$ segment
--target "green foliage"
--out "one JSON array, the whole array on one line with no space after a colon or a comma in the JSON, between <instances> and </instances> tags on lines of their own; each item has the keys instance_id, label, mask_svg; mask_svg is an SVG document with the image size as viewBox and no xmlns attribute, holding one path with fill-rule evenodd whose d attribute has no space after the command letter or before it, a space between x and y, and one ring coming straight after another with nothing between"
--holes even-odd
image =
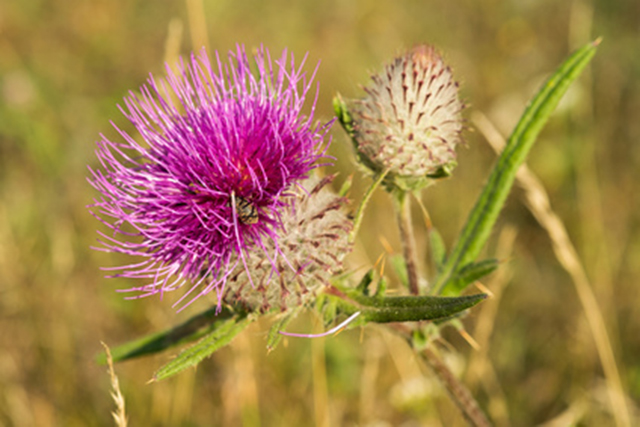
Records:
<instances>
[{"instance_id":1,"label":"green foliage","mask_svg":"<svg viewBox=\"0 0 640 427\"><path fill-rule=\"evenodd\" d=\"M400 254L394 254L390 259L391 266L392 266L394 271L398 277L401 285L406 289L410 288L409 287L408 276L406 263L403 256Z\"/></svg>"},{"instance_id":2,"label":"green foliage","mask_svg":"<svg viewBox=\"0 0 640 427\"><path fill-rule=\"evenodd\" d=\"M270 327L267 339L267 350L272 351L278 346L281 341L283 337L279 332L286 329L290 322L295 319L302 310L304 306L300 306L295 309L281 315Z\"/></svg>"},{"instance_id":3,"label":"green foliage","mask_svg":"<svg viewBox=\"0 0 640 427\"><path fill-rule=\"evenodd\" d=\"M203 312L195 316L183 323L166 331L152 334L111 349L112 358L114 362L119 362L164 351L170 348L188 343L196 340L216 330L224 323L233 317L234 313L229 309L224 307L219 311L214 307ZM103 352L98 355L97 360L99 364L106 364L106 354Z\"/></svg>"},{"instance_id":4,"label":"green foliage","mask_svg":"<svg viewBox=\"0 0 640 427\"><path fill-rule=\"evenodd\" d=\"M166 379L190 367L194 367L203 360L221 348L227 345L256 318L248 316L235 316L218 322L216 328L194 345L184 350L168 363L162 367L154 374L153 379L155 381Z\"/></svg>"},{"instance_id":5,"label":"green foliage","mask_svg":"<svg viewBox=\"0 0 640 427\"><path fill-rule=\"evenodd\" d=\"M599 42L598 40L579 49L566 60L546 82L528 105L511 135L504 150L500 156L463 229L436 282L435 291L447 295L458 295L468 283L454 279L463 267L474 261L484 246L511 189L518 169L524 162L539 133L571 83L576 79L594 56Z\"/></svg>"},{"instance_id":6,"label":"green foliage","mask_svg":"<svg viewBox=\"0 0 640 427\"><path fill-rule=\"evenodd\" d=\"M489 259L474 263L468 264L460 269L450 280L449 285L454 289L464 289L469 285L483 277L490 274L497 269L499 265L499 261L495 259Z\"/></svg>"},{"instance_id":7,"label":"green foliage","mask_svg":"<svg viewBox=\"0 0 640 427\"><path fill-rule=\"evenodd\" d=\"M372 300L358 300L359 303L365 305L369 303L374 305L362 309L362 316L366 321L378 323L398 322L421 321L442 319L451 317L473 306L486 299L487 294L477 294L468 296L456 297L412 296L408 296L388 297L381 301Z\"/></svg>"},{"instance_id":8,"label":"green foliage","mask_svg":"<svg viewBox=\"0 0 640 427\"><path fill-rule=\"evenodd\" d=\"M431 261L434 266L437 273L440 273L446 260L446 247L441 235L434 227L428 230L428 239L430 250Z\"/></svg>"},{"instance_id":9,"label":"green foliage","mask_svg":"<svg viewBox=\"0 0 640 427\"><path fill-rule=\"evenodd\" d=\"M368 296L368 287L371 282L369 275L365 275L366 286L361 286L355 289L344 288L339 290L347 297L330 296L330 300L342 311L349 315L360 312L360 321L379 323L432 320L448 318L459 314L465 310L477 304L486 298L486 293L460 297L420 296L385 296L386 280L381 277L377 292L372 296Z\"/></svg>"}]
</instances>

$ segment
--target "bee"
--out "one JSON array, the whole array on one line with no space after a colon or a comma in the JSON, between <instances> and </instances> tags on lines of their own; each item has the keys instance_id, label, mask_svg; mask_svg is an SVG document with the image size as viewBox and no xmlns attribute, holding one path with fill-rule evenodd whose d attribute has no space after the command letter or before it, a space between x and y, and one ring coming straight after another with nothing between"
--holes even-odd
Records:
<instances>
[{"instance_id":1,"label":"bee","mask_svg":"<svg viewBox=\"0 0 640 427\"><path fill-rule=\"evenodd\" d=\"M232 195L232 202L235 202L235 209L238 219L241 223L251 225L257 223L259 218L258 213L258 209L251 202L244 198L239 196Z\"/></svg>"}]
</instances>

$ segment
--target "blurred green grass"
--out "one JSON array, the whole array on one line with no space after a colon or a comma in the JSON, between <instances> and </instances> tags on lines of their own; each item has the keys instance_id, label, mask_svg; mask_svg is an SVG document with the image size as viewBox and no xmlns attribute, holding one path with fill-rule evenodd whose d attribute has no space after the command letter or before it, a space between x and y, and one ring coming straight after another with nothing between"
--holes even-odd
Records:
<instances>
[{"instance_id":1,"label":"blurred green grass","mask_svg":"<svg viewBox=\"0 0 640 427\"><path fill-rule=\"evenodd\" d=\"M95 165L94 143L100 132L116 136L108 121L128 127L116 106L128 90L138 88L150 72L162 73L170 23L183 23L184 33L177 46L182 56L193 49L193 25L184 2L53 1L6 1L0 8L0 426L112 425L107 371L93 362L102 340L111 346L182 321L189 313L174 314L170 298L124 301L113 291L127 284L103 278L99 266L115 265L122 259L90 250L98 224L85 209L95 195L86 181L86 164ZM318 116L329 119L334 92L355 98L371 72L408 46L425 42L437 44L452 65L470 109L485 112L506 135L537 86L573 49L598 36L605 37L590 70L571 90L532 152L529 164L541 177L584 262L613 339L624 385L632 402L640 400L640 198L636 183L640 182L640 60L638 56L640 3L632 0L606 1L473 2L469 0L380 2L354 1L297 2L209 1L194 16L205 19L209 48L225 52L241 42L250 48L263 44L275 53L288 46L299 59L309 51L308 70L320 59ZM368 328L361 337L355 330L324 341L291 340L268 356L264 346L267 323L263 322L196 370L159 384L144 384L168 355L116 365L132 425L258 425L302 425L327 424L458 425L462 422L442 392L435 389L408 350L379 328ZM519 201L516 189L498 225L516 227L517 235L508 266L512 275L503 294L487 351L492 367L473 389L492 415L506 404L512 425L533 425L556 417L573 404L588 402L583 425L611 424L598 356L572 284L552 253L547 236ZM470 130L454 177L427 191L424 200L436 225L451 245L495 158L480 134ZM400 250L386 195L378 194L364 220L362 242L350 259L353 269L374 261L385 251L383 241ZM335 169L347 177L354 167L349 145L336 125L331 153L337 157ZM453 332L445 335L466 358L475 352ZM353 195L360 195L368 180L356 174ZM303 318L291 328L311 330L311 318ZM474 312L466 322L471 332L480 312ZM494 252L501 227L487 250ZM416 241L425 248L425 235L419 231Z\"/></svg>"}]
</instances>

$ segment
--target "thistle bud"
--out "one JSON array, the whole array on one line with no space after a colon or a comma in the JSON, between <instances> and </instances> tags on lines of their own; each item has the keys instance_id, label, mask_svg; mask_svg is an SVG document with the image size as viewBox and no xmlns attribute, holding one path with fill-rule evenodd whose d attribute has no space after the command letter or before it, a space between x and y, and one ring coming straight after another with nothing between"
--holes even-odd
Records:
<instances>
[{"instance_id":1,"label":"thistle bud","mask_svg":"<svg viewBox=\"0 0 640 427\"><path fill-rule=\"evenodd\" d=\"M420 178L440 176L455 164L455 148L461 141L462 120L461 113L464 107L458 96L458 84L453 78L451 70L444 62L440 54L431 46L423 45L414 48L385 66L382 72L372 76L372 83L364 89L368 96L353 103L350 109L353 128L353 136L360 158L365 165L376 172L386 170L397 177Z\"/></svg>"},{"instance_id":2,"label":"thistle bud","mask_svg":"<svg viewBox=\"0 0 640 427\"><path fill-rule=\"evenodd\" d=\"M352 223L343 209L347 200L334 194L328 185L334 176L328 176L322 179L313 176L305 182L306 191L298 187L295 201L282 210L280 217L283 226L277 237L278 248L274 242L264 241L263 253L256 251L247 253L244 262L247 268L241 268L227 280L223 302L237 306L241 306L251 312L265 312L273 308L285 311L311 302L328 284L333 275L341 271L343 258L350 252L351 246L347 237L352 228ZM276 254L271 259L265 254Z\"/></svg>"}]
</instances>

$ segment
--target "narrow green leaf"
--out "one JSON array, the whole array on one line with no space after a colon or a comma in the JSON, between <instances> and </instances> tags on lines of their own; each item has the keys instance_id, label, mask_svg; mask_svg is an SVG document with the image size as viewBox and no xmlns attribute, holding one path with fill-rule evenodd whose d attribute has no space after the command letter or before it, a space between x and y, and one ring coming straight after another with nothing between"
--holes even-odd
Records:
<instances>
[{"instance_id":1,"label":"narrow green leaf","mask_svg":"<svg viewBox=\"0 0 640 427\"><path fill-rule=\"evenodd\" d=\"M278 332L284 330L285 330L289 323L298 316L298 315L302 310L304 306L300 305L293 310L287 313L281 317L272 325L268 334L267 341L267 350L270 351L274 350L283 338L283 335Z\"/></svg>"},{"instance_id":2,"label":"narrow green leaf","mask_svg":"<svg viewBox=\"0 0 640 427\"><path fill-rule=\"evenodd\" d=\"M168 363L161 368L154 374L153 381L159 381L170 377L178 373L187 368L195 366L201 362L202 360L221 348L229 344L235 336L236 336L250 324L254 319L248 316L242 317L238 316L225 321L217 328L194 345L184 350Z\"/></svg>"},{"instance_id":3,"label":"narrow green leaf","mask_svg":"<svg viewBox=\"0 0 640 427\"><path fill-rule=\"evenodd\" d=\"M364 214L365 209L372 196L375 191L379 186L387 175L388 171L385 171L376 176L373 182L366 192L356 212L353 223L353 228L349 236L349 242L352 243L354 242L360 227Z\"/></svg>"},{"instance_id":4,"label":"narrow green leaf","mask_svg":"<svg viewBox=\"0 0 640 427\"><path fill-rule=\"evenodd\" d=\"M386 292L388 287L388 283L386 278L382 276L378 282L378 285L375 294L374 293L374 298L380 298L384 296Z\"/></svg>"},{"instance_id":5,"label":"narrow green leaf","mask_svg":"<svg viewBox=\"0 0 640 427\"><path fill-rule=\"evenodd\" d=\"M437 272L441 271L446 260L446 248L444 242L441 235L435 228L428 229L428 235L431 258L432 262L435 267Z\"/></svg>"},{"instance_id":6,"label":"narrow green leaf","mask_svg":"<svg viewBox=\"0 0 640 427\"><path fill-rule=\"evenodd\" d=\"M352 174L344 181L338 193L339 197L346 197L350 190L352 186L353 180L353 174Z\"/></svg>"},{"instance_id":7,"label":"narrow green leaf","mask_svg":"<svg viewBox=\"0 0 640 427\"><path fill-rule=\"evenodd\" d=\"M461 267L474 261L483 247L512 187L517 170L524 162L539 133L569 86L579 75L595 54L599 39L578 50L568 58L546 82L527 107L516 127L511 135L469 217L454 248L437 281L433 291L447 295L457 295L464 289L453 286L451 279Z\"/></svg>"},{"instance_id":8,"label":"narrow green leaf","mask_svg":"<svg viewBox=\"0 0 640 427\"><path fill-rule=\"evenodd\" d=\"M349 301L338 297L330 297L343 312L349 315L361 311L360 319L365 322L372 322L381 323L410 321L433 320L451 317L475 305L486 298L487 294L480 294L458 297L422 296L400 296L382 297L377 295L372 297L363 295L356 290L346 291Z\"/></svg>"},{"instance_id":9,"label":"narrow green leaf","mask_svg":"<svg viewBox=\"0 0 640 427\"><path fill-rule=\"evenodd\" d=\"M197 340L218 327L225 321L232 317L234 313L226 307L222 307L220 312L216 314L217 309L214 307L203 312L191 318L185 322L175 327L165 331L149 335L111 349L112 358L114 362L119 362L160 352L173 347ZM96 357L99 364L106 364L106 354L103 352Z\"/></svg>"},{"instance_id":10,"label":"narrow green leaf","mask_svg":"<svg viewBox=\"0 0 640 427\"><path fill-rule=\"evenodd\" d=\"M462 268L459 273L453 276L449 282L449 286L454 289L463 289L470 284L491 273L496 270L499 265L499 261L495 259L488 259L475 263L469 264Z\"/></svg>"},{"instance_id":11,"label":"narrow green leaf","mask_svg":"<svg viewBox=\"0 0 640 427\"><path fill-rule=\"evenodd\" d=\"M392 266L394 270L404 288L408 289L409 285L407 269L405 260L403 255L399 254L391 256L390 261Z\"/></svg>"},{"instance_id":12,"label":"narrow green leaf","mask_svg":"<svg viewBox=\"0 0 640 427\"><path fill-rule=\"evenodd\" d=\"M457 297L445 297L423 296L389 297L375 300L374 306L360 308L362 318L369 322L383 323L413 321L434 320L452 316L474 306L486 298L487 294L478 294L474 295ZM364 302L360 300L359 303Z\"/></svg>"},{"instance_id":13,"label":"narrow green leaf","mask_svg":"<svg viewBox=\"0 0 640 427\"><path fill-rule=\"evenodd\" d=\"M369 269L362 278L359 284L357 285L356 290L360 293L364 295L369 295L369 287L373 281L375 270L373 269Z\"/></svg>"}]
</instances>

